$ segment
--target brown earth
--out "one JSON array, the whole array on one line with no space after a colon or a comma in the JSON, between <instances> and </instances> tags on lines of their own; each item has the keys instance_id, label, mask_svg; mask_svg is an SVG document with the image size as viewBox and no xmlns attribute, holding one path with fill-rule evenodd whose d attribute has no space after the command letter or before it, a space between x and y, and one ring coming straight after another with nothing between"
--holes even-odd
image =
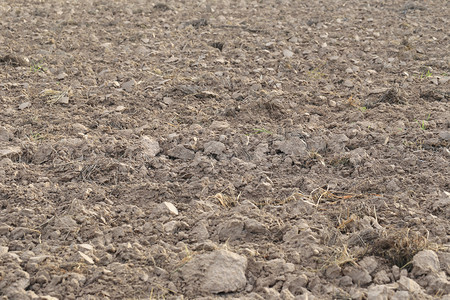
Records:
<instances>
[{"instance_id":1,"label":"brown earth","mask_svg":"<svg viewBox=\"0 0 450 300\"><path fill-rule=\"evenodd\" d=\"M0 297L8 299L450 299L450 129L449 1L425 1L296 1L292 0L226 1L79 0L2 0L0 10Z\"/></svg>"}]
</instances>

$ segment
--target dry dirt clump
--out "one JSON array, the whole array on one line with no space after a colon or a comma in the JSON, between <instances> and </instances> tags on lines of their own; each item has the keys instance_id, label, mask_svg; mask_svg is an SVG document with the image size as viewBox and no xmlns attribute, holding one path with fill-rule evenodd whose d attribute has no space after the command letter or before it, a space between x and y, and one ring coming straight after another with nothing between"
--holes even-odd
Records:
<instances>
[{"instance_id":1,"label":"dry dirt clump","mask_svg":"<svg viewBox=\"0 0 450 300\"><path fill-rule=\"evenodd\" d=\"M450 299L450 88L448 1L301 1L287 0L241 1L63 0L2 0L0 10L0 298L9 299Z\"/></svg>"}]
</instances>

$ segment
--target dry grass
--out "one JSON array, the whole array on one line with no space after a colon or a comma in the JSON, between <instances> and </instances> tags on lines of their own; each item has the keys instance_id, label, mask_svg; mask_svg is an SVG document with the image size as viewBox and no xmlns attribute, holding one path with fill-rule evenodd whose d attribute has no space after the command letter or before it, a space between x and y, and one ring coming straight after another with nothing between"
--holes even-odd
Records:
<instances>
[{"instance_id":1,"label":"dry grass","mask_svg":"<svg viewBox=\"0 0 450 300\"><path fill-rule=\"evenodd\" d=\"M344 246L335 249L334 263L339 266L346 265L344 264L350 263L354 265L357 265L356 261L356 257L353 256L348 250L348 249L347 245L342 245Z\"/></svg>"},{"instance_id":2,"label":"dry grass","mask_svg":"<svg viewBox=\"0 0 450 300\"><path fill-rule=\"evenodd\" d=\"M369 253L385 258L398 267L410 269L411 267L410 263L415 254L431 246L428 240L428 237L416 232L412 232L409 228L404 228L402 229L395 229L387 230L382 237L378 239L371 245L371 249L369 249Z\"/></svg>"},{"instance_id":3,"label":"dry grass","mask_svg":"<svg viewBox=\"0 0 450 300\"><path fill-rule=\"evenodd\" d=\"M170 273L174 273L178 271L185 265L190 261L191 261L193 257L197 254L197 252L189 250L189 249L186 245L185 247L185 256L176 264L174 270Z\"/></svg>"},{"instance_id":4,"label":"dry grass","mask_svg":"<svg viewBox=\"0 0 450 300\"><path fill-rule=\"evenodd\" d=\"M228 208L235 207L238 203L240 194L236 196L224 194L225 193L218 193L212 197L217 200L220 204L222 206L226 208Z\"/></svg>"},{"instance_id":5,"label":"dry grass","mask_svg":"<svg viewBox=\"0 0 450 300\"><path fill-rule=\"evenodd\" d=\"M321 187L314 189L310 194L310 200L317 204L315 205L317 206L322 202L334 202L342 200L347 200L356 197L363 197L364 195L353 194L349 193L344 193L336 191L329 190L328 188L326 189L325 189Z\"/></svg>"}]
</instances>

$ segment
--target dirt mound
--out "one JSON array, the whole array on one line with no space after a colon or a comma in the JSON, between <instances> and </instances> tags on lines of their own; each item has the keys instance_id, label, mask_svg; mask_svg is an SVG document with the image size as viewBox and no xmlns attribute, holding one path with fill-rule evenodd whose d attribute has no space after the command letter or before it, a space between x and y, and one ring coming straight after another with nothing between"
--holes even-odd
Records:
<instances>
[{"instance_id":1,"label":"dirt mound","mask_svg":"<svg viewBox=\"0 0 450 300\"><path fill-rule=\"evenodd\" d=\"M0 3L0 295L5 299L418 299L450 299L450 163L450 76L447 30L450 26L445 1L424 2L348 1L307 2L286 0L248 1L174 1L156 2L140 0L22 1L5 0Z\"/></svg>"}]
</instances>

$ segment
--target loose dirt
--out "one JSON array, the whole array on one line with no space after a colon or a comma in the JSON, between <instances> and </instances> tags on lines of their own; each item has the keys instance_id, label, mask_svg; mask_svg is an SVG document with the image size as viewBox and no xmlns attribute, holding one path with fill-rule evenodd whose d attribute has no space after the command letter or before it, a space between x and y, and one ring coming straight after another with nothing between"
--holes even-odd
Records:
<instances>
[{"instance_id":1,"label":"loose dirt","mask_svg":"<svg viewBox=\"0 0 450 300\"><path fill-rule=\"evenodd\" d=\"M428 1L292 1L288 0L224 1L79 0L6 0L0 2L0 296L9 299L450 299L450 109L449 2L444 0Z\"/></svg>"}]
</instances>

